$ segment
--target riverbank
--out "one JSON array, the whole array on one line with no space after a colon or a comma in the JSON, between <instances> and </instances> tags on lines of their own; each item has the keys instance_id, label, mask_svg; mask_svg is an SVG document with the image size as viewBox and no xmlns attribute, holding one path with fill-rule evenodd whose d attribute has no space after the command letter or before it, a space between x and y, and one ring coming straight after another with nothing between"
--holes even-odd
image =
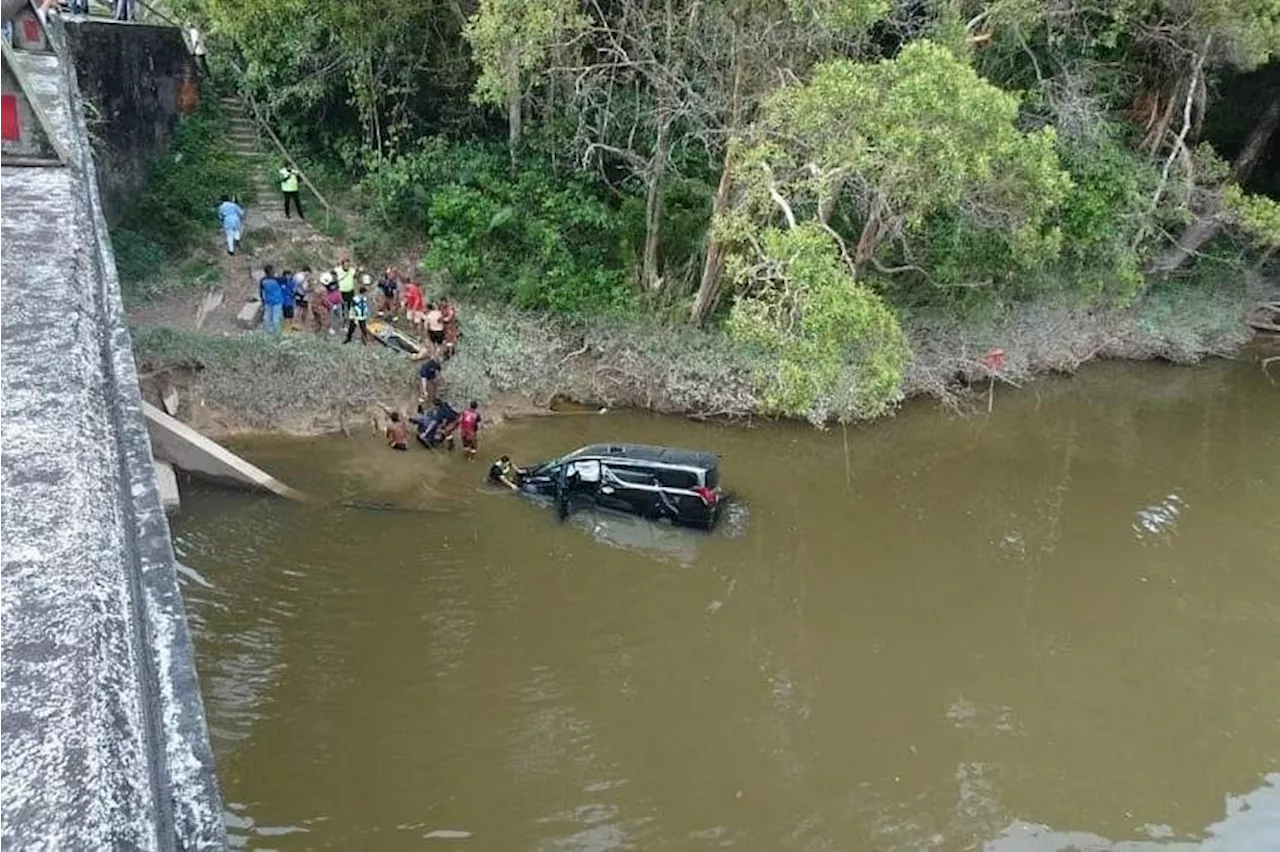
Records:
<instances>
[{"instance_id":1,"label":"riverbank","mask_svg":"<svg viewBox=\"0 0 1280 852\"><path fill-rule=\"evenodd\" d=\"M759 415L758 376L769 366L757 355L713 331L603 322L572 325L490 306L463 303L460 309L463 340L444 373L446 393L456 404L478 399L492 420L547 412L564 402L605 408L636 408L697 418L751 418ZM211 436L261 432L307 435L368 429L383 405L411 410L417 394L414 365L403 356L379 346L343 346L308 331L285 333L277 339L212 322L199 330L173 322L178 313L151 304L135 323L134 346L146 393L158 400L169 388L179 391L179 416ZM1231 357L1253 337L1246 318L1265 290L1263 283L1239 281L1208 290L1154 290L1136 305L1121 309L1080 308L1043 301L1017 305L977 320L915 314L904 323L912 351L902 387L902 399L924 395L957 407L986 402L988 380L1018 385L1045 373L1068 374L1093 359L1163 360L1190 365L1207 357ZM839 399L824 399L810 415L820 425L839 407ZM994 373L983 358L995 348L1005 353Z\"/></svg>"}]
</instances>

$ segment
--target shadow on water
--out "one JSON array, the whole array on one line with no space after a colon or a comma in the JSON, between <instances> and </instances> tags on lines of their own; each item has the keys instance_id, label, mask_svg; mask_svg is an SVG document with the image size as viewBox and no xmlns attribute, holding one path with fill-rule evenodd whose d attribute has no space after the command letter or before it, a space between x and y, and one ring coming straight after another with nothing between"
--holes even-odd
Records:
<instances>
[{"instance_id":1,"label":"shadow on water","mask_svg":"<svg viewBox=\"0 0 1280 852\"><path fill-rule=\"evenodd\" d=\"M713 530L707 531L672 525L669 521L652 521L608 510L591 507L580 508L573 512L565 522L571 527L586 533L600 544L640 553L662 561L670 561L687 568L694 564L700 548L710 539L728 539L741 537L745 532L749 508L743 503L732 501L725 506L722 517ZM546 506L554 512L551 500L545 500Z\"/></svg>"}]
</instances>

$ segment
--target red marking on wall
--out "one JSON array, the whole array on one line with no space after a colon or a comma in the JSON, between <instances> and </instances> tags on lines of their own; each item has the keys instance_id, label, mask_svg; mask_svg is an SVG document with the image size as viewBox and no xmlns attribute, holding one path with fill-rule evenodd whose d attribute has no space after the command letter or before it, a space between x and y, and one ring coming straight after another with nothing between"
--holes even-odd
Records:
<instances>
[{"instance_id":1,"label":"red marking on wall","mask_svg":"<svg viewBox=\"0 0 1280 852\"><path fill-rule=\"evenodd\" d=\"M21 130L18 111L17 95L5 92L0 98L0 137L5 141L21 141Z\"/></svg>"},{"instance_id":2,"label":"red marking on wall","mask_svg":"<svg viewBox=\"0 0 1280 852\"><path fill-rule=\"evenodd\" d=\"M176 82L177 92L177 102L179 113L183 115L188 115L195 111L199 104L199 89L197 84L187 76Z\"/></svg>"},{"instance_id":3,"label":"red marking on wall","mask_svg":"<svg viewBox=\"0 0 1280 852\"><path fill-rule=\"evenodd\" d=\"M34 16L29 15L23 18L22 22L24 38L27 43L35 43L39 41L41 35L39 22Z\"/></svg>"}]
</instances>

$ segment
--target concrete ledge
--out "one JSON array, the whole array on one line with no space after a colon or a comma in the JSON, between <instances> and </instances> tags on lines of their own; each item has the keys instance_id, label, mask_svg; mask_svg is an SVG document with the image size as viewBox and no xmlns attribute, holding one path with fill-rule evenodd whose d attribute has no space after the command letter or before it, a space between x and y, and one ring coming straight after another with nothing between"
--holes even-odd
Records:
<instances>
[{"instance_id":1,"label":"concrete ledge","mask_svg":"<svg viewBox=\"0 0 1280 852\"><path fill-rule=\"evenodd\" d=\"M179 513L181 504L180 495L175 471L169 463L156 460L155 465L156 482L162 507L167 515L172 516Z\"/></svg>"},{"instance_id":2,"label":"concrete ledge","mask_svg":"<svg viewBox=\"0 0 1280 852\"><path fill-rule=\"evenodd\" d=\"M254 490L266 491L290 499L300 500L306 498L302 493L288 486L151 404L144 402L143 406L154 455L186 472L224 484L244 486Z\"/></svg>"}]
</instances>

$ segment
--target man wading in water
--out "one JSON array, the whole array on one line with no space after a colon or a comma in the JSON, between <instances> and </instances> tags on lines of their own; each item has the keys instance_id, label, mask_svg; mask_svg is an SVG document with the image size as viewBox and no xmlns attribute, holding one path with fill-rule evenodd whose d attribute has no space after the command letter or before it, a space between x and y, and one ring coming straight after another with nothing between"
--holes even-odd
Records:
<instances>
[{"instance_id":1,"label":"man wading in water","mask_svg":"<svg viewBox=\"0 0 1280 852\"><path fill-rule=\"evenodd\" d=\"M399 412L387 409L390 422L385 431L389 446L394 450L407 451L407 440L405 424L402 419Z\"/></svg>"},{"instance_id":2,"label":"man wading in water","mask_svg":"<svg viewBox=\"0 0 1280 852\"><path fill-rule=\"evenodd\" d=\"M519 478L524 475L525 470L515 466L507 455L503 456L493 463L489 471L489 480L494 483L503 485L513 490L518 490Z\"/></svg>"}]
</instances>

